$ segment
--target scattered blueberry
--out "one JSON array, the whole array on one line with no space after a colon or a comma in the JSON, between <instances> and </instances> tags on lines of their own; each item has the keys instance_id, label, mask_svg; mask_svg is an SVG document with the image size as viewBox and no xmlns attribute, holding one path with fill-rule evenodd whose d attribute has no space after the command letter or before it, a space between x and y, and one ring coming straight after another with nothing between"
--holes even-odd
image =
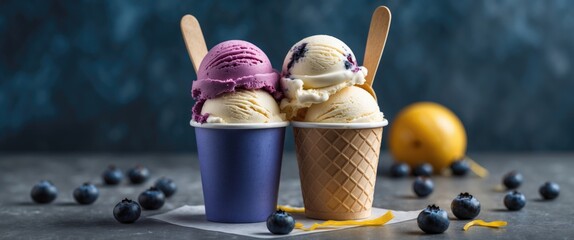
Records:
<instances>
[{"instance_id":1,"label":"scattered blueberry","mask_svg":"<svg viewBox=\"0 0 574 240\"><path fill-rule=\"evenodd\" d=\"M150 176L150 172L149 171L146 167L140 166L136 166L136 167L129 170L128 172L128 176L132 184L139 184L143 183L148 180Z\"/></svg>"},{"instance_id":2,"label":"scattered blueberry","mask_svg":"<svg viewBox=\"0 0 574 240\"><path fill-rule=\"evenodd\" d=\"M290 214L283 211L283 210L280 209L268 216L266 224L269 231L274 234L278 234L282 235L289 234L294 228L295 222L293 218Z\"/></svg>"},{"instance_id":3,"label":"scattered blueberry","mask_svg":"<svg viewBox=\"0 0 574 240\"><path fill-rule=\"evenodd\" d=\"M88 183L84 183L84 184L74 190L73 195L76 201L81 204L91 204L96 201L99 195L99 192L95 185Z\"/></svg>"},{"instance_id":4,"label":"scattered blueberry","mask_svg":"<svg viewBox=\"0 0 574 240\"><path fill-rule=\"evenodd\" d=\"M116 185L120 183L123 178L123 174L121 170L115 166L114 165L110 165L106 171L102 174L102 178L103 178L105 184L110 185Z\"/></svg>"},{"instance_id":5,"label":"scattered blueberry","mask_svg":"<svg viewBox=\"0 0 574 240\"><path fill-rule=\"evenodd\" d=\"M557 198L559 196L560 188L558 184L554 182L546 182L546 183L542 185L539 189L539 192L543 198L549 200Z\"/></svg>"},{"instance_id":6,"label":"scattered blueberry","mask_svg":"<svg viewBox=\"0 0 574 240\"><path fill-rule=\"evenodd\" d=\"M450 165L451 171L454 176L463 176L467 174L469 172L470 168L468 162L463 159L461 160L455 161Z\"/></svg>"},{"instance_id":7,"label":"scattered blueberry","mask_svg":"<svg viewBox=\"0 0 574 240\"><path fill-rule=\"evenodd\" d=\"M506 187L508 189L515 189L519 187L522 183L523 181L523 177L521 173L514 171L512 171L508 173L503 177L503 183Z\"/></svg>"},{"instance_id":8,"label":"scattered blueberry","mask_svg":"<svg viewBox=\"0 0 574 240\"><path fill-rule=\"evenodd\" d=\"M149 189L141 193L138 198L138 201L142 208L148 210L156 210L160 208L164 205L165 201L165 196L163 192L157 188L155 187L150 187Z\"/></svg>"},{"instance_id":9,"label":"scattered blueberry","mask_svg":"<svg viewBox=\"0 0 574 240\"><path fill-rule=\"evenodd\" d=\"M412 174L415 176L431 176L433 169L432 165L428 164L429 163L425 163L418 166L413 169Z\"/></svg>"},{"instance_id":10,"label":"scattered blueberry","mask_svg":"<svg viewBox=\"0 0 574 240\"><path fill-rule=\"evenodd\" d=\"M31 191L31 198L37 203L49 203L56 199L58 193L57 189L51 182L46 180L42 180L33 187Z\"/></svg>"},{"instance_id":11,"label":"scattered blueberry","mask_svg":"<svg viewBox=\"0 0 574 240\"><path fill-rule=\"evenodd\" d=\"M517 211L521 209L525 206L526 202L526 198L525 197L522 193L516 191L512 191L507 193L504 199L504 204L507 208L509 210L513 211Z\"/></svg>"},{"instance_id":12,"label":"scattered blueberry","mask_svg":"<svg viewBox=\"0 0 574 240\"><path fill-rule=\"evenodd\" d=\"M425 233L434 234L442 233L448 229L450 223L446 212L433 204L434 205L430 205L419 214L417 218L417 223L420 229L424 231Z\"/></svg>"},{"instance_id":13,"label":"scattered blueberry","mask_svg":"<svg viewBox=\"0 0 574 240\"><path fill-rule=\"evenodd\" d=\"M461 193L452 201L451 206L452 213L459 219L465 220L469 219L473 219L479 215L481 208L480 202L472 195L466 192L465 193Z\"/></svg>"},{"instance_id":14,"label":"scattered blueberry","mask_svg":"<svg viewBox=\"0 0 574 240\"><path fill-rule=\"evenodd\" d=\"M121 223L131 223L135 222L139 218L141 214L141 210L140 205L136 202L126 198L123 200L114 207L113 214L116 220Z\"/></svg>"},{"instance_id":15,"label":"scattered blueberry","mask_svg":"<svg viewBox=\"0 0 574 240\"><path fill-rule=\"evenodd\" d=\"M433 192L434 187L434 183L433 182L430 178L424 177L417 177L414 182L413 185L413 189L415 193L418 197L425 197L429 195Z\"/></svg>"},{"instance_id":16,"label":"scattered blueberry","mask_svg":"<svg viewBox=\"0 0 574 240\"><path fill-rule=\"evenodd\" d=\"M390 169L390 173L391 177L398 178L402 177L407 176L410 170L410 169L409 165L405 163L396 162L394 162Z\"/></svg>"},{"instance_id":17,"label":"scattered blueberry","mask_svg":"<svg viewBox=\"0 0 574 240\"><path fill-rule=\"evenodd\" d=\"M165 197L169 198L171 196L177 191L177 186L171 179L163 177L159 179L158 179L155 184L155 187L162 191L164 193Z\"/></svg>"}]
</instances>

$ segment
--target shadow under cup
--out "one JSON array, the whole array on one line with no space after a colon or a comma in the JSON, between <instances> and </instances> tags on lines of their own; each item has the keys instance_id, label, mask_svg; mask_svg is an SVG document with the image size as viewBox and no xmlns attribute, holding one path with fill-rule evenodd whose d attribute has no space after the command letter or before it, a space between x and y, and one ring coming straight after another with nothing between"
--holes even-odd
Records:
<instances>
[{"instance_id":1,"label":"shadow under cup","mask_svg":"<svg viewBox=\"0 0 574 240\"><path fill-rule=\"evenodd\" d=\"M201 124L195 123L191 124L195 129L203 191L206 210L207 221L230 223L266 222L267 217L276 210L285 132L288 122L280 122L278 123L252 124Z\"/></svg>"}]
</instances>

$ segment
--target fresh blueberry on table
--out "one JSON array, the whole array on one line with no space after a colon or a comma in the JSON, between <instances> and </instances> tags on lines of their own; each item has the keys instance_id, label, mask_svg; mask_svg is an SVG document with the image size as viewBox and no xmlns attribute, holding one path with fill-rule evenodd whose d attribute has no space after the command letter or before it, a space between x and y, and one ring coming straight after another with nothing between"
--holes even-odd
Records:
<instances>
[{"instance_id":1,"label":"fresh blueberry on table","mask_svg":"<svg viewBox=\"0 0 574 240\"><path fill-rule=\"evenodd\" d=\"M128 176L132 184L140 184L145 182L149 179L150 175L150 173L148 169L147 168L140 165L133 168L128 171Z\"/></svg>"},{"instance_id":2,"label":"fresh blueberry on table","mask_svg":"<svg viewBox=\"0 0 574 240\"><path fill-rule=\"evenodd\" d=\"M522 183L523 182L523 178L522 174L516 171L512 171L508 173L503 177L503 182L504 186L508 189L515 189L519 187Z\"/></svg>"},{"instance_id":3,"label":"fresh blueberry on table","mask_svg":"<svg viewBox=\"0 0 574 240\"><path fill-rule=\"evenodd\" d=\"M390 169L390 176L394 178L398 178L407 176L409 174L410 168L408 164L399 162L394 162Z\"/></svg>"},{"instance_id":4,"label":"fresh blueberry on table","mask_svg":"<svg viewBox=\"0 0 574 240\"><path fill-rule=\"evenodd\" d=\"M466 192L465 193L461 193L452 201L451 206L452 213L459 219L466 220L473 219L479 215L481 208L480 202L472 195Z\"/></svg>"},{"instance_id":5,"label":"fresh blueberry on table","mask_svg":"<svg viewBox=\"0 0 574 240\"><path fill-rule=\"evenodd\" d=\"M283 235L288 234L294 229L295 221L292 216L288 213L284 212L284 211L280 209L268 216L266 223L268 229L271 233L276 234Z\"/></svg>"},{"instance_id":6,"label":"fresh blueberry on table","mask_svg":"<svg viewBox=\"0 0 574 240\"><path fill-rule=\"evenodd\" d=\"M99 195L99 191L96 186L90 183L84 183L84 184L75 189L73 193L74 199L80 204L85 204L83 205L91 204L96 201Z\"/></svg>"},{"instance_id":7,"label":"fresh blueberry on table","mask_svg":"<svg viewBox=\"0 0 574 240\"><path fill-rule=\"evenodd\" d=\"M123 178L124 177L122 172L120 169L113 165L110 165L106 171L102 174L102 178L103 178L105 184L110 185L116 185L120 183Z\"/></svg>"},{"instance_id":8,"label":"fresh blueberry on table","mask_svg":"<svg viewBox=\"0 0 574 240\"><path fill-rule=\"evenodd\" d=\"M430 205L419 214L417 218L417 223L420 229L426 233L435 234L442 233L448 229L450 223L446 212L433 204L434 205Z\"/></svg>"},{"instance_id":9,"label":"fresh blueberry on table","mask_svg":"<svg viewBox=\"0 0 574 240\"><path fill-rule=\"evenodd\" d=\"M141 209L140 205L136 202L126 198L120 202L114 207L113 214L116 220L121 223L132 223L136 221L140 217L141 213Z\"/></svg>"},{"instance_id":10,"label":"fresh blueberry on table","mask_svg":"<svg viewBox=\"0 0 574 240\"><path fill-rule=\"evenodd\" d=\"M455 176L464 176L468 173L470 169L470 164L469 166L468 162L463 159L455 161L450 165L450 166L452 174Z\"/></svg>"},{"instance_id":11,"label":"fresh blueberry on table","mask_svg":"<svg viewBox=\"0 0 574 240\"><path fill-rule=\"evenodd\" d=\"M49 203L56 199L58 193L57 189L51 182L46 180L43 180L38 183L34 185L31 191L31 198L37 203Z\"/></svg>"},{"instance_id":12,"label":"fresh blueberry on table","mask_svg":"<svg viewBox=\"0 0 574 240\"><path fill-rule=\"evenodd\" d=\"M417 177L413 183L413 190L418 197L425 197L429 195L433 192L434 188L434 184L432 180L430 178L424 177Z\"/></svg>"},{"instance_id":13,"label":"fresh blueberry on table","mask_svg":"<svg viewBox=\"0 0 574 240\"><path fill-rule=\"evenodd\" d=\"M157 188L155 187L150 187L149 189L141 193L138 198L138 201L142 208L148 210L156 210L160 208L164 205L165 201L165 196L163 192Z\"/></svg>"},{"instance_id":14,"label":"fresh blueberry on table","mask_svg":"<svg viewBox=\"0 0 574 240\"><path fill-rule=\"evenodd\" d=\"M546 182L539 188L539 192L541 196L545 199L549 200L554 199L558 197L560 192L560 188L558 184L554 182Z\"/></svg>"},{"instance_id":15,"label":"fresh blueberry on table","mask_svg":"<svg viewBox=\"0 0 574 240\"><path fill-rule=\"evenodd\" d=\"M155 187L160 190L164 193L165 197L169 198L171 196L177 191L177 187L173 180L165 177L161 177L163 178L158 179L155 184Z\"/></svg>"},{"instance_id":16,"label":"fresh blueberry on table","mask_svg":"<svg viewBox=\"0 0 574 240\"><path fill-rule=\"evenodd\" d=\"M504 199L504 204L507 208L508 210L513 211L517 211L523 208L526 204L526 200L525 196L521 193L517 191L512 191L507 193Z\"/></svg>"},{"instance_id":17,"label":"fresh blueberry on table","mask_svg":"<svg viewBox=\"0 0 574 240\"><path fill-rule=\"evenodd\" d=\"M431 176L433 169L432 165L428 164L429 163L425 163L418 166L413 169L412 174L415 176Z\"/></svg>"}]
</instances>

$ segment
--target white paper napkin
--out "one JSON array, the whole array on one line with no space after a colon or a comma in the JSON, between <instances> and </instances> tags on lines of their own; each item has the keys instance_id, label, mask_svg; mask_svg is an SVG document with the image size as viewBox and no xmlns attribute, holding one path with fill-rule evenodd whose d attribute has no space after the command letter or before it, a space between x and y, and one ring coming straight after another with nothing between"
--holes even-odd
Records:
<instances>
[{"instance_id":1,"label":"white paper napkin","mask_svg":"<svg viewBox=\"0 0 574 240\"><path fill-rule=\"evenodd\" d=\"M148 218L150 218L181 226L195 228L204 230L221 232L256 238L273 238L316 233L350 228L358 226L349 226L309 231L303 231L295 228L289 235L273 235L268 230L265 222L255 223L242 223L238 224L218 223L210 222L205 219L205 205L190 206L186 205L162 214L155 215ZM386 224L398 223L416 219L421 210L411 211L392 211L394 218ZM321 222L320 220L308 219L301 214L292 214L296 221L301 223L308 227L315 223ZM372 219L379 217L388 211L388 209L372 208Z\"/></svg>"}]
</instances>

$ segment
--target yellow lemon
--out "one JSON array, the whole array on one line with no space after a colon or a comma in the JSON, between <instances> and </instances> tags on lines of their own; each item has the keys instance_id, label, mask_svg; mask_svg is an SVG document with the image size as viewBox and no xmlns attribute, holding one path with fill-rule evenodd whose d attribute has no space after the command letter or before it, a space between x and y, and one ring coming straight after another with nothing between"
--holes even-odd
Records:
<instances>
[{"instance_id":1,"label":"yellow lemon","mask_svg":"<svg viewBox=\"0 0 574 240\"><path fill-rule=\"evenodd\" d=\"M424 163L431 163L436 174L437 173L449 166L452 162L465 156L467 143L467 138L466 133L461 121L452 111L441 105L430 102L422 102L412 104L401 110L395 120L391 123L388 143L390 151L396 161L408 163L412 168Z\"/></svg>"}]
</instances>

